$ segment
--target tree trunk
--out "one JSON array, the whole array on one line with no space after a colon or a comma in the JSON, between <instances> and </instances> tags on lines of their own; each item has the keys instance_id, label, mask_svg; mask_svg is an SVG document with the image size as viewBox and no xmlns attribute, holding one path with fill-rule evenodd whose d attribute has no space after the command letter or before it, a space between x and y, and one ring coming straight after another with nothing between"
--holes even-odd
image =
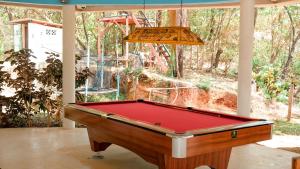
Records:
<instances>
[{"instance_id":1,"label":"tree trunk","mask_svg":"<svg viewBox=\"0 0 300 169\"><path fill-rule=\"evenodd\" d=\"M298 88L295 93L294 96L295 97L297 97L300 93L300 88Z\"/></svg>"},{"instance_id":2,"label":"tree trunk","mask_svg":"<svg viewBox=\"0 0 300 169\"><path fill-rule=\"evenodd\" d=\"M211 27L211 32L215 32L210 36L212 36L211 39L210 47L211 51L211 64L209 69L208 72L212 72L213 68L214 68L214 64L216 59L214 54L217 49L219 49L220 43L221 30L223 29L224 25L225 16L228 14L214 14L214 12L212 9L212 17L211 21L212 23L210 24L212 28ZM217 57L217 54L216 55Z\"/></svg>"},{"instance_id":3,"label":"tree trunk","mask_svg":"<svg viewBox=\"0 0 300 169\"><path fill-rule=\"evenodd\" d=\"M87 48L87 46L83 43L85 42L83 42L77 37L76 36L76 40L79 46L84 50L88 49Z\"/></svg>"},{"instance_id":4,"label":"tree trunk","mask_svg":"<svg viewBox=\"0 0 300 169\"><path fill-rule=\"evenodd\" d=\"M161 27L162 23L162 10L158 10L157 12L156 19L156 23L157 27Z\"/></svg>"},{"instance_id":5,"label":"tree trunk","mask_svg":"<svg viewBox=\"0 0 300 169\"><path fill-rule=\"evenodd\" d=\"M182 45L179 46L181 47L177 46L176 51L177 61L177 73L179 78L182 78L184 75L184 49ZM187 10L185 9L181 9L183 10L177 10L176 13L177 13L176 20L176 24L177 26L186 27L187 25Z\"/></svg>"},{"instance_id":6,"label":"tree trunk","mask_svg":"<svg viewBox=\"0 0 300 169\"><path fill-rule=\"evenodd\" d=\"M178 77L181 78L182 78L184 74L183 75L184 70L183 72L184 68L183 64L184 60L183 51L183 46L180 46L178 52L178 63L177 61L178 65L178 71L177 69Z\"/></svg>"},{"instance_id":7,"label":"tree trunk","mask_svg":"<svg viewBox=\"0 0 300 169\"><path fill-rule=\"evenodd\" d=\"M291 120L292 112L293 101L294 91L294 86L295 85L291 84L289 92L288 106L288 110L287 121L290 121Z\"/></svg>"},{"instance_id":8,"label":"tree trunk","mask_svg":"<svg viewBox=\"0 0 300 169\"><path fill-rule=\"evenodd\" d=\"M256 7L255 9L254 22L254 28L256 25L257 17L258 15L258 11Z\"/></svg>"},{"instance_id":9,"label":"tree trunk","mask_svg":"<svg viewBox=\"0 0 300 169\"><path fill-rule=\"evenodd\" d=\"M273 64L276 60L281 49L281 45L280 40L277 39L278 35L278 34L275 29L272 29L271 32L271 56L269 62L271 64ZM279 13L279 15L275 17L272 21L272 26L277 26L277 25L282 19L282 13Z\"/></svg>"},{"instance_id":10,"label":"tree trunk","mask_svg":"<svg viewBox=\"0 0 300 169\"><path fill-rule=\"evenodd\" d=\"M293 54L295 50L295 47L300 38L300 31L295 39L293 39L293 40L290 47L289 48L288 57L286 62L283 68L283 69L282 77L280 78L284 79L289 72L289 67L291 63L293 58Z\"/></svg>"},{"instance_id":11,"label":"tree trunk","mask_svg":"<svg viewBox=\"0 0 300 169\"><path fill-rule=\"evenodd\" d=\"M289 71L289 67L292 61L294 52L295 50L296 45L300 38L300 30L297 35L297 37L295 31L294 21L288 7L284 7L286 11L287 15L288 14L291 24L290 22L291 26L291 42L289 48L288 57L286 62L283 68L282 74L281 78L284 79L288 75Z\"/></svg>"},{"instance_id":12,"label":"tree trunk","mask_svg":"<svg viewBox=\"0 0 300 169\"><path fill-rule=\"evenodd\" d=\"M83 26L84 33L86 41L86 44L89 44L89 38L86 26L85 18L87 18L84 16L87 16L83 13L81 13L82 22Z\"/></svg>"},{"instance_id":13,"label":"tree trunk","mask_svg":"<svg viewBox=\"0 0 300 169\"><path fill-rule=\"evenodd\" d=\"M215 57L213 65L214 69L218 68L219 63L221 54L223 53L223 50L222 49L218 49Z\"/></svg>"},{"instance_id":14,"label":"tree trunk","mask_svg":"<svg viewBox=\"0 0 300 169\"><path fill-rule=\"evenodd\" d=\"M12 12L8 7L5 7L6 15L7 13L8 19L9 21L13 21L14 19Z\"/></svg>"}]
</instances>

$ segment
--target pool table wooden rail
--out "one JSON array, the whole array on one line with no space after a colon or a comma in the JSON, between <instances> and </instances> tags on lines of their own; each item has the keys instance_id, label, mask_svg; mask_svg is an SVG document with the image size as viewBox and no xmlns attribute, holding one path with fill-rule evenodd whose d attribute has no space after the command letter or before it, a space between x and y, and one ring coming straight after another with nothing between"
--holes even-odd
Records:
<instances>
[{"instance_id":1,"label":"pool table wooden rail","mask_svg":"<svg viewBox=\"0 0 300 169\"><path fill-rule=\"evenodd\" d=\"M138 126L159 132L168 134L176 136L178 135L183 136L200 135L210 133L223 131L236 129L247 128L256 126L261 125L269 125L273 123L265 120L259 119L255 119L244 117L235 116L228 114L221 113L210 111L202 110L191 108L187 108L159 103L146 101L132 100L128 101L116 101L108 102L94 103L90 103L74 104L69 104L65 107L69 108L76 109L103 117L103 118L107 118L115 120L134 125ZM137 102L142 102L148 104L156 105L160 106L189 111L193 113L199 113L214 116L226 118L231 118L241 120L249 119L249 121L240 124L228 125L223 126L204 129L191 130L183 133L177 133L176 131L162 127L157 125L134 120L108 112L104 112L90 108L88 108L88 105L102 104L111 104L134 103Z\"/></svg>"},{"instance_id":2,"label":"pool table wooden rail","mask_svg":"<svg viewBox=\"0 0 300 169\"><path fill-rule=\"evenodd\" d=\"M236 128L232 130L219 131L215 132L196 135L184 134L178 134L172 131L165 132L160 130L153 129L146 126L135 125L119 119L113 119L107 114L103 113L100 116L98 112L92 113L71 104L64 109L65 117L83 124L87 126L88 134L92 151L104 151L111 144L115 144L133 151L147 161L154 164L158 165L160 169L192 169L202 165L207 165L215 169L227 169L229 159L232 147L246 144L269 139L271 138L271 123L262 123L262 125L246 127L244 128ZM179 145L179 149L184 150L183 154L174 154L174 149L178 149L174 143L178 138L186 144ZM233 131L236 135L236 137L232 137Z\"/></svg>"}]
</instances>

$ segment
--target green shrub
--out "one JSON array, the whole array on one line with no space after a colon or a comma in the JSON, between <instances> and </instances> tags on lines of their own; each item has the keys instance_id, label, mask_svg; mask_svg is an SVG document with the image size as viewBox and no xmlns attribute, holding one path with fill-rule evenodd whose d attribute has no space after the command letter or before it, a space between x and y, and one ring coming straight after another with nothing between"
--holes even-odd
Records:
<instances>
[{"instance_id":1,"label":"green shrub","mask_svg":"<svg viewBox=\"0 0 300 169\"><path fill-rule=\"evenodd\" d=\"M284 90L278 94L276 98L277 101L280 102L284 103L288 103L288 90Z\"/></svg>"},{"instance_id":2,"label":"green shrub","mask_svg":"<svg viewBox=\"0 0 300 169\"><path fill-rule=\"evenodd\" d=\"M142 68L132 69L132 67L128 67L123 70L123 71L125 74L126 75L135 77L139 77L142 73L143 69Z\"/></svg>"},{"instance_id":3,"label":"green shrub","mask_svg":"<svg viewBox=\"0 0 300 169\"><path fill-rule=\"evenodd\" d=\"M100 102L107 101L116 100L116 92L111 93L96 95L89 95L87 99L87 102ZM119 100L125 100L126 96L122 93L120 93Z\"/></svg>"},{"instance_id":4,"label":"green shrub","mask_svg":"<svg viewBox=\"0 0 300 169\"><path fill-rule=\"evenodd\" d=\"M280 120L276 120L275 122L274 120L273 132L276 134L280 135L284 134L291 135L296 135L300 136L300 124L294 123L289 122Z\"/></svg>"},{"instance_id":5,"label":"green shrub","mask_svg":"<svg viewBox=\"0 0 300 169\"><path fill-rule=\"evenodd\" d=\"M276 67L272 65L266 65L256 74L254 76L255 81L258 86L263 92L266 99L271 100L275 98L276 98L281 101L282 101L286 100L283 98L287 97L287 92L289 88L289 84L286 82L281 80L280 77L279 68Z\"/></svg>"},{"instance_id":6,"label":"green shrub","mask_svg":"<svg viewBox=\"0 0 300 169\"><path fill-rule=\"evenodd\" d=\"M207 91L209 91L211 84L212 83L208 80L206 80L198 82L198 84L196 86L200 89Z\"/></svg>"},{"instance_id":7,"label":"green shrub","mask_svg":"<svg viewBox=\"0 0 300 169\"><path fill-rule=\"evenodd\" d=\"M227 75L231 78L236 78L238 74L238 72L236 68L233 68L229 69L229 70Z\"/></svg>"}]
</instances>

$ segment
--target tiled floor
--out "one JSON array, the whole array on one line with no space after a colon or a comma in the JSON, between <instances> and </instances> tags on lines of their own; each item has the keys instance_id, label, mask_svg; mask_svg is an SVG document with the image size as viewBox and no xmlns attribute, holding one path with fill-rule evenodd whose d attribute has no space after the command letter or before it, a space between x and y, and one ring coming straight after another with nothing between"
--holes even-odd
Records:
<instances>
[{"instance_id":1,"label":"tiled floor","mask_svg":"<svg viewBox=\"0 0 300 169\"><path fill-rule=\"evenodd\" d=\"M25 129L0 129L0 168L3 169L157 169L157 167L148 163L133 153L127 150L117 146L111 146L106 151L101 153L104 157L104 159L94 158L95 153L90 150L86 129L41 128L29 128ZM229 169L291 169L291 158L295 156L299 156L299 154L291 153L283 150L273 149L254 144L253 144L232 149L233 150L229 165ZM200 167L196 169L203 169L206 167Z\"/></svg>"}]
</instances>

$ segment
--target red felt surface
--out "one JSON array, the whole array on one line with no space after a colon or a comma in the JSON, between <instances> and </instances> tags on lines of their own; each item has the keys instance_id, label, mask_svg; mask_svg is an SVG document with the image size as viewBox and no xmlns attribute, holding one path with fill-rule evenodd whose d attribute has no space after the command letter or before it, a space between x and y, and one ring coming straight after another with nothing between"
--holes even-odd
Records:
<instances>
[{"instance_id":1,"label":"red felt surface","mask_svg":"<svg viewBox=\"0 0 300 169\"><path fill-rule=\"evenodd\" d=\"M223 117L219 117L206 114L197 113L185 110L177 109L147 103L135 102L134 103L100 104L85 105L89 108L95 109L99 110L103 112L110 113L126 117L133 120L140 121L146 123L152 124L159 123L161 127L172 130L179 133L193 130L210 128L224 126L226 125L241 124L248 120L240 120L231 118Z\"/></svg>"}]
</instances>

